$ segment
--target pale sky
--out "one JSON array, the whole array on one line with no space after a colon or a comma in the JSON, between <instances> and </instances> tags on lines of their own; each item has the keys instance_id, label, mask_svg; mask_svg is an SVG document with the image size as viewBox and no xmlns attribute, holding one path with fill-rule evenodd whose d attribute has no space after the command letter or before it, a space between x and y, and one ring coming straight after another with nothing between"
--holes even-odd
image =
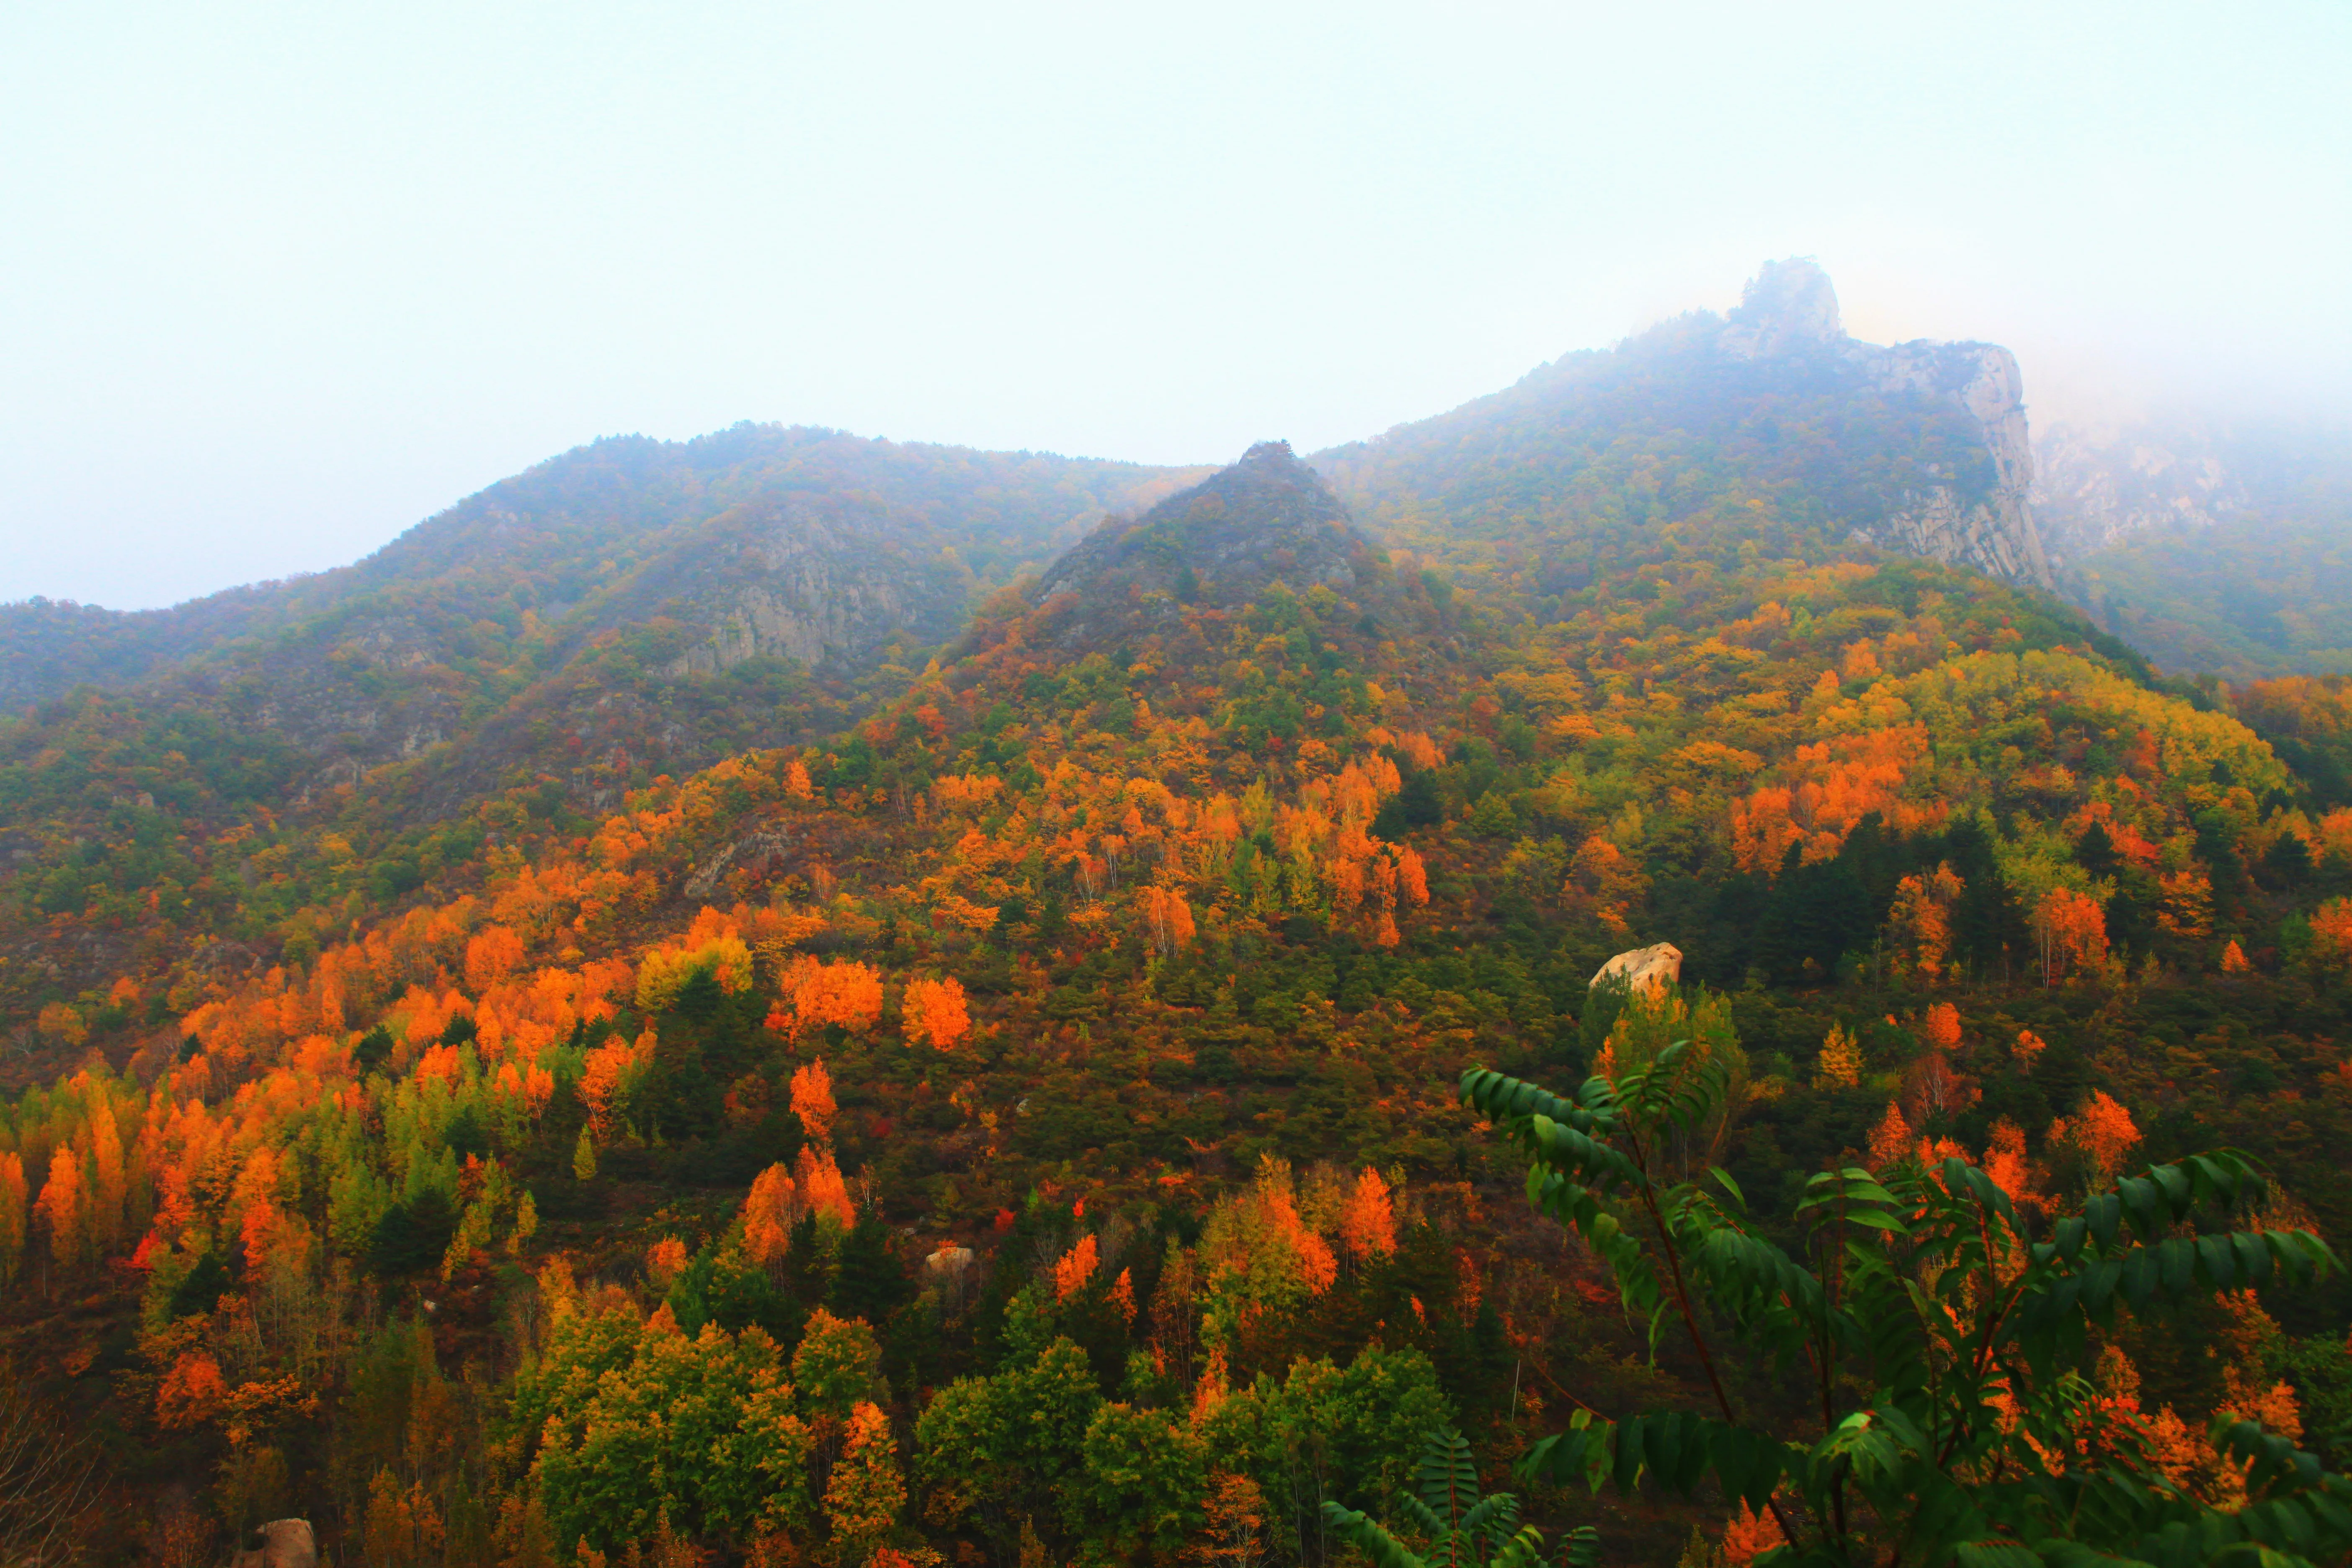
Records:
<instances>
[{"instance_id":1,"label":"pale sky","mask_svg":"<svg viewBox=\"0 0 2352 1568\"><path fill-rule=\"evenodd\" d=\"M38 594L131 608L353 559L479 487L603 433L682 437L746 419L824 424L864 434L1170 462L1225 460L1272 435L1310 449L1430 415L1679 310L1727 307L1762 258L1812 254L1832 271L1857 336L1990 338L2018 351L2036 416L2157 395L2344 421L2352 410L2352 6L2336 0L2257 4L1660 5L835 5L508 3L10 0L0 5L0 599Z\"/></svg>"}]
</instances>

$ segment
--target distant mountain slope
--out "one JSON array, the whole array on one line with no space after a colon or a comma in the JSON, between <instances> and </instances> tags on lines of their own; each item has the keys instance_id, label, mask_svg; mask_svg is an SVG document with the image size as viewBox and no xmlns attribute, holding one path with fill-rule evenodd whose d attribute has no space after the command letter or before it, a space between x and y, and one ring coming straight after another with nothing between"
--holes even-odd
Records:
<instances>
[{"instance_id":1,"label":"distant mountain slope","mask_svg":"<svg viewBox=\"0 0 2352 1568\"><path fill-rule=\"evenodd\" d=\"M924 685L934 649L972 669L1003 659L1007 637L1086 668L1063 700L1119 731L1156 710L1196 712L1256 750L1320 743L1422 688L1452 689L1520 752L1548 710L1526 692L1545 662L1508 649L1522 611L1572 640L1679 629L1701 647L1717 625L1734 663L1785 639L1774 606L1740 599L1902 545L1963 563L1922 575L1901 561L1863 588L1806 589L1789 606L1874 627L1886 610L1972 647L2091 647L2097 634L2032 592L1984 580L2039 581L2012 362L1988 345L1865 346L1843 336L1828 279L1808 263L1769 267L1731 318L1685 317L1607 353L1570 356L1489 399L1315 459L1331 487L1277 442L1216 473L861 439L829 431L745 426L681 444L621 437L578 449L467 499L354 566L136 617L37 603L0 613L0 666L32 711L0 722L0 871L12 912L0 933L0 1011L81 990L149 943L205 954L208 975L264 964L426 888L461 887L493 858L573 838L640 792L742 753L838 736ZM858 784L908 803L905 778ZM1067 550L1024 594L1003 591Z\"/></svg>"},{"instance_id":2,"label":"distant mountain slope","mask_svg":"<svg viewBox=\"0 0 2352 1568\"><path fill-rule=\"evenodd\" d=\"M961 631L975 596L1045 560L1114 505L1146 504L1186 476L1136 465L866 440L827 430L744 426L685 443L615 437L568 453L462 501L353 566L134 616L38 601L0 608L0 704L48 700L82 683L123 690L142 711L191 708L282 756L281 789L357 783L368 770L420 757L465 764L430 794L444 810L526 761L593 790L584 764L622 753L616 783L649 763L704 763L747 741L731 723L712 727L660 688L773 659L833 684L835 699L891 662L891 650L937 646ZM0 752L40 753L73 719L63 709L0 739Z\"/></svg>"},{"instance_id":3,"label":"distant mountain slope","mask_svg":"<svg viewBox=\"0 0 2352 1568\"><path fill-rule=\"evenodd\" d=\"M278 633L337 636L405 661L414 653L444 658L485 617L519 637L523 615L578 637L659 608L715 637L738 614L750 628L720 640L716 658L785 647L812 663L859 659L891 631L914 628L934 641L952 632L967 595L1048 559L1109 508L1145 502L1189 473L1125 463L865 439L819 428L745 425L683 443L615 437L576 449L471 496L353 565L305 577L238 588L165 610L128 614L40 600L0 606L0 707L41 700L85 681L116 686L157 675L173 661ZM714 549L749 570L741 585L707 569ZM239 664L271 654L265 644L238 647ZM882 592L877 573L902 580Z\"/></svg>"},{"instance_id":4,"label":"distant mountain slope","mask_svg":"<svg viewBox=\"0 0 2352 1568\"><path fill-rule=\"evenodd\" d=\"M1810 540L1817 549L1860 542L1973 566L2005 580L2047 584L2049 574L2026 496L2031 471L2019 373L2009 352L1990 344L1915 342L1880 349L1844 335L1829 279L1808 260L1769 264L1727 319L1699 311L1662 324L1612 349L1568 354L1506 390L1436 417L1318 454L1312 459L1370 527L1464 566L1530 600L1555 599L1585 583L1597 558L1644 552L1659 532L1705 516L1764 540Z\"/></svg>"},{"instance_id":5,"label":"distant mountain slope","mask_svg":"<svg viewBox=\"0 0 2352 1568\"><path fill-rule=\"evenodd\" d=\"M2063 589L2168 669L2209 671L2241 680L2279 673L2352 672L2352 435L2315 428L2239 426L2175 414L2099 431L2059 426L2037 439L2036 510L2047 526Z\"/></svg>"}]
</instances>

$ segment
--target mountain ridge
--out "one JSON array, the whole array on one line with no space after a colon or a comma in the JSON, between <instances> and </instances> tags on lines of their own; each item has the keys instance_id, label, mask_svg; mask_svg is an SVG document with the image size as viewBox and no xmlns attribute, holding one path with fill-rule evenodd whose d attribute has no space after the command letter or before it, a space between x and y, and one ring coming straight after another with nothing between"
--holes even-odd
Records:
<instances>
[{"instance_id":1,"label":"mountain ridge","mask_svg":"<svg viewBox=\"0 0 2352 1568\"><path fill-rule=\"evenodd\" d=\"M1657 325L1610 349L1580 351L1540 366L1511 387L1439 416L1316 454L1312 459L1374 526L1393 518L1412 539L1443 550L1462 541L1569 542L1628 521L1589 479L1637 467L1704 463L1728 450L1740 453L1735 473L1810 495L1809 523L1829 542L1853 538L2047 588L2053 584L2028 498L2032 470L2021 375L2013 355L1994 344L1919 341L1881 348L1846 336L1828 275L1807 258L1766 263L1727 318L1699 310ZM1676 502L1692 510L1739 486L1704 473ZM1446 517L1447 528L1422 530L1423 515ZM1647 449L1626 450L1622 437L1640 438Z\"/></svg>"}]
</instances>

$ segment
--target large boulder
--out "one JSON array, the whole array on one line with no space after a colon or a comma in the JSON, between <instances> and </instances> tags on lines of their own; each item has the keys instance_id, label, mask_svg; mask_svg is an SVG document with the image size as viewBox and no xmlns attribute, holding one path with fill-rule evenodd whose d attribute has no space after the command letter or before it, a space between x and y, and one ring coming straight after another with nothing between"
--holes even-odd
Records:
<instances>
[{"instance_id":1,"label":"large boulder","mask_svg":"<svg viewBox=\"0 0 2352 1568\"><path fill-rule=\"evenodd\" d=\"M248 1535L243 1546L232 1558L231 1568L317 1568L319 1561L312 1529L305 1519L283 1519L265 1523Z\"/></svg>"},{"instance_id":2,"label":"large boulder","mask_svg":"<svg viewBox=\"0 0 2352 1568\"><path fill-rule=\"evenodd\" d=\"M1623 976L1630 990L1653 991L1678 982L1684 954L1671 943L1662 943L1621 953L1609 960L1592 977L1591 985L1597 986L1614 976Z\"/></svg>"}]
</instances>

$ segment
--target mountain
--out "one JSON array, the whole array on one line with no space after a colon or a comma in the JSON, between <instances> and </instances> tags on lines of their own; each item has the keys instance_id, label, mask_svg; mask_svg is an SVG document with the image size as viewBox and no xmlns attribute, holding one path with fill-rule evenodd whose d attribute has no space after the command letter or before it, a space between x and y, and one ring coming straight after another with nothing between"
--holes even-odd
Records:
<instances>
[{"instance_id":1,"label":"mountain","mask_svg":"<svg viewBox=\"0 0 2352 1568\"><path fill-rule=\"evenodd\" d=\"M1863 344L1843 333L1831 280L1811 260L1769 263L1727 319L1699 311L1660 325L1610 350L1572 353L1534 372L1514 387L1442 416L1317 455L1313 460L1374 531L1421 547L1535 600L1554 598L1580 581L1587 555L1640 550L1643 534L1727 516L1750 534L1810 539L1814 548L1871 543L1978 568L2003 580L2049 585L2050 573L2027 495L2032 468L2017 364L2007 350L1983 343Z\"/></svg>"},{"instance_id":2,"label":"mountain","mask_svg":"<svg viewBox=\"0 0 2352 1568\"><path fill-rule=\"evenodd\" d=\"M1844 335L1830 280L1809 261L1768 265L1730 317L1688 316L1607 352L1568 356L1493 398L1304 463L1272 443L1177 497L1202 472L866 440L831 431L746 426L687 443L607 439L489 488L351 567L134 616L39 602L0 608L0 678L41 706L0 729L0 849L22 917L0 925L0 1006L83 990L164 931L232 973L307 948L353 911L452 876L485 846L577 832L636 791L750 749L816 741L909 689L931 648L982 649L1012 612L973 612L1051 560L1019 612L1061 652L1216 664L1226 706L1262 735L1370 710L1360 687L1459 682L1503 620L1586 626L1628 595L1676 603L1663 588L1698 558L1842 562L1904 544L2024 581L2037 578L2032 516L2021 505L2014 363L1987 345L1866 346ZM1314 606L1328 648L1294 648L1287 676L1249 658L1236 679L1210 651L1276 580L1294 595L1334 594L1355 607L1339 619ZM58 919L88 923L69 944L47 931ZM2018 603L2011 622L2040 623L2046 612Z\"/></svg>"},{"instance_id":3,"label":"mountain","mask_svg":"<svg viewBox=\"0 0 2352 1568\"><path fill-rule=\"evenodd\" d=\"M132 616L41 601L0 607L0 682L28 710L0 721L0 860L33 920L89 915L100 931L68 945L0 929L0 998L86 979L124 957L118 901L145 897L163 874L178 889L156 906L166 926L193 917L215 963L252 964L254 934L356 896L398 894L447 858L436 846L508 832L480 816L500 799L542 826L609 808L666 771L692 771L749 746L831 731L911 678L910 667L964 626L973 602L1055 552L1114 506L1145 504L1192 475L1125 464L868 440L817 429L745 426L688 442L602 440L488 488L350 567ZM345 847L282 871L254 871L255 831Z\"/></svg>"},{"instance_id":4,"label":"mountain","mask_svg":"<svg viewBox=\"0 0 2352 1568\"><path fill-rule=\"evenodd\" d=\"M43 601L0 606L0 706L47 701L79 686L124 692L150 710L192 709L252 738L297 799L404 763L415 810L445 814L520 766L554 775L584 800L609 801L614 780L719 755L771 693L770 660L814 678L835 708L899 652L948 643L985 594L1039 566L1103 516L1145 506L1200 472L860 440L830 431L744 426L688 443L602 441L483 491L351 567L132 616ZM2049 581L2023 487L2029 470L2014 361L1990 345L1913 343L1880 350L1844 336L1830 280L1810 261L1767 266L1729 318L1687 317L1605 353L1568 356L1493 398L1314 459L1386 542L1412 544L1483 582L1490 564L1538 602L1581 579L1591 550L1623 556L1674 528L1716 516L1753 535L1795 528L1817 552L1878 543L2024 581ZM680 724L665 690L745 668L764 694L697 691L712 714ZM1098 564L1084 552L1057 568L1056 587ZM39 724L18 743L41 750Z\"/></svg>"},{"instance_id":5,"label":"mountain","mask_svg":"<svg viewBox=\"0 0 2352 1568\"><path fill-rule=\"evenodd\" d=\"M117 687L51 697L0 735L0 1381L58 1450L101 1465L89 1556L202 1562L226 1530L301 1514L339 1562L1333 1563L1345 1509L1394 1518L1417 1471L1465 1479L1605 1441L1630 1479L1673 1444L1703 1484L1599 1499L1538 1476L1529 1516L1602 1531L1582 1561L1727 1563L1768 1545L1775 1507L1823 1562L1895 1553L1886 1521L1961 1518L2011 1485L2112 1487L2099 1510L2022 1510L2116 1559L2287 1524L2247 1487L2346 1487L2352 1289L2310 1260L2352 1222L2352 700L2342 684L2173 682L2034 581L2005 439L1996 351L1851 345L1823 282L1783 267L1728 321L1693 317L1427 424L1307 461L1274 441L1205 476L763 431L576 455L425 537L377 590L299 584L254 595L247 631ZM1918 1366L1976 1370L1937 1411L1960 1456L1835 1521L1854 1440L1919 1407ZM1996 567L1889 548L1937 515ZM1717 1339L1819 1323L1820 1366ZM1612 956L1643 948L1674 980L1635 992L1592 983ZM457 728L404 761L373 757L436 701ZM2246 1417L2307 1436L2248 1469ZM366 700L384 717L339 731L296 710ZM115 670L147 656L67 615ZM969 613L950 618L939 561L952 547Z\"/></svg>"},{"instance_id":6,"label":"mountain","mask_svg":"<svg viewBox=\"0 0 2352 1568\"><path fill-rule=\"evenodd\" d=\"M786 656L822 672L862 669L896 633L935 644L954 633L971 597L1048 558L1112 505L1128 505L1182 473L1124 464L866 440L821 429L746 426L680 444L630 437L601 440L482 491L347 569L228 592L167 610L127 615L38 600L0 607L0 702L41 701L85 681L115 688L165 672L174 660L208 655L230 675L261 671L273 687L320 678L335 661L391 672L479 657L468 641L486 633L502 646L536 637L565 655L619 627L668 620L678 668L722 669L751 657ZM277 725L305 743L352 728L384 730L383 719L331 712L324 694L281 708Z\"/></svg>"},{"instance_id":7,"label":"mountain","mask_svg":"<svg viewBox=\"0 0 2352 1568\"><path fill-rule=\"evenodd\" d=\"M2212 429L2185 419L2163 419L2105 431L2060 423L2038 434L2033 443L2037 465L2032 500L2053 554L2070 564L2147 531L2206 528L2245 515L2252 502L2244 479L2222 455L2223 442Z\"/></svg>"},{"instance_id":8,"label":"mountain","mask_svg":"<svg viewBox=\"0 0 2352 1568\"><path fill-rule=\"evenodd\" d=\"M787 658L821 675L864 673L892 637L935 645L956 633L972 598L1046 558L1111 506L1146 498L1181 470L857 439L825 430L746 426L680 444L617 437L581 448L469 498L350 568L229 592L168 610L127 615L37 600L0 608L0 700L21 706L87 683L112 689L194 681L215 692L242 682L268 688L267 727L304 747L355 736L350 753L376 762L448 737L482 696L467 679L487 658L541 679L618 631L661 624L656 671L716 673L754 658Z\"/></svg>"},{"instance_id":9,"label":"mountain","mask_svg":"<svg viewBox=\"0 0 2352 1568\"><path fill-rule=\"evenodd\" d=\"M2228 422L2176 412L2103 427L2058 426L2037 437L2036 510L2049 528L2065 592L2168 669L2214 672L2241 681L2298 673L2352 673L2352 578L2347 577L2343 547L2352 536L2352 436L2322 428Z\"/></svg>"}]
</instances>

